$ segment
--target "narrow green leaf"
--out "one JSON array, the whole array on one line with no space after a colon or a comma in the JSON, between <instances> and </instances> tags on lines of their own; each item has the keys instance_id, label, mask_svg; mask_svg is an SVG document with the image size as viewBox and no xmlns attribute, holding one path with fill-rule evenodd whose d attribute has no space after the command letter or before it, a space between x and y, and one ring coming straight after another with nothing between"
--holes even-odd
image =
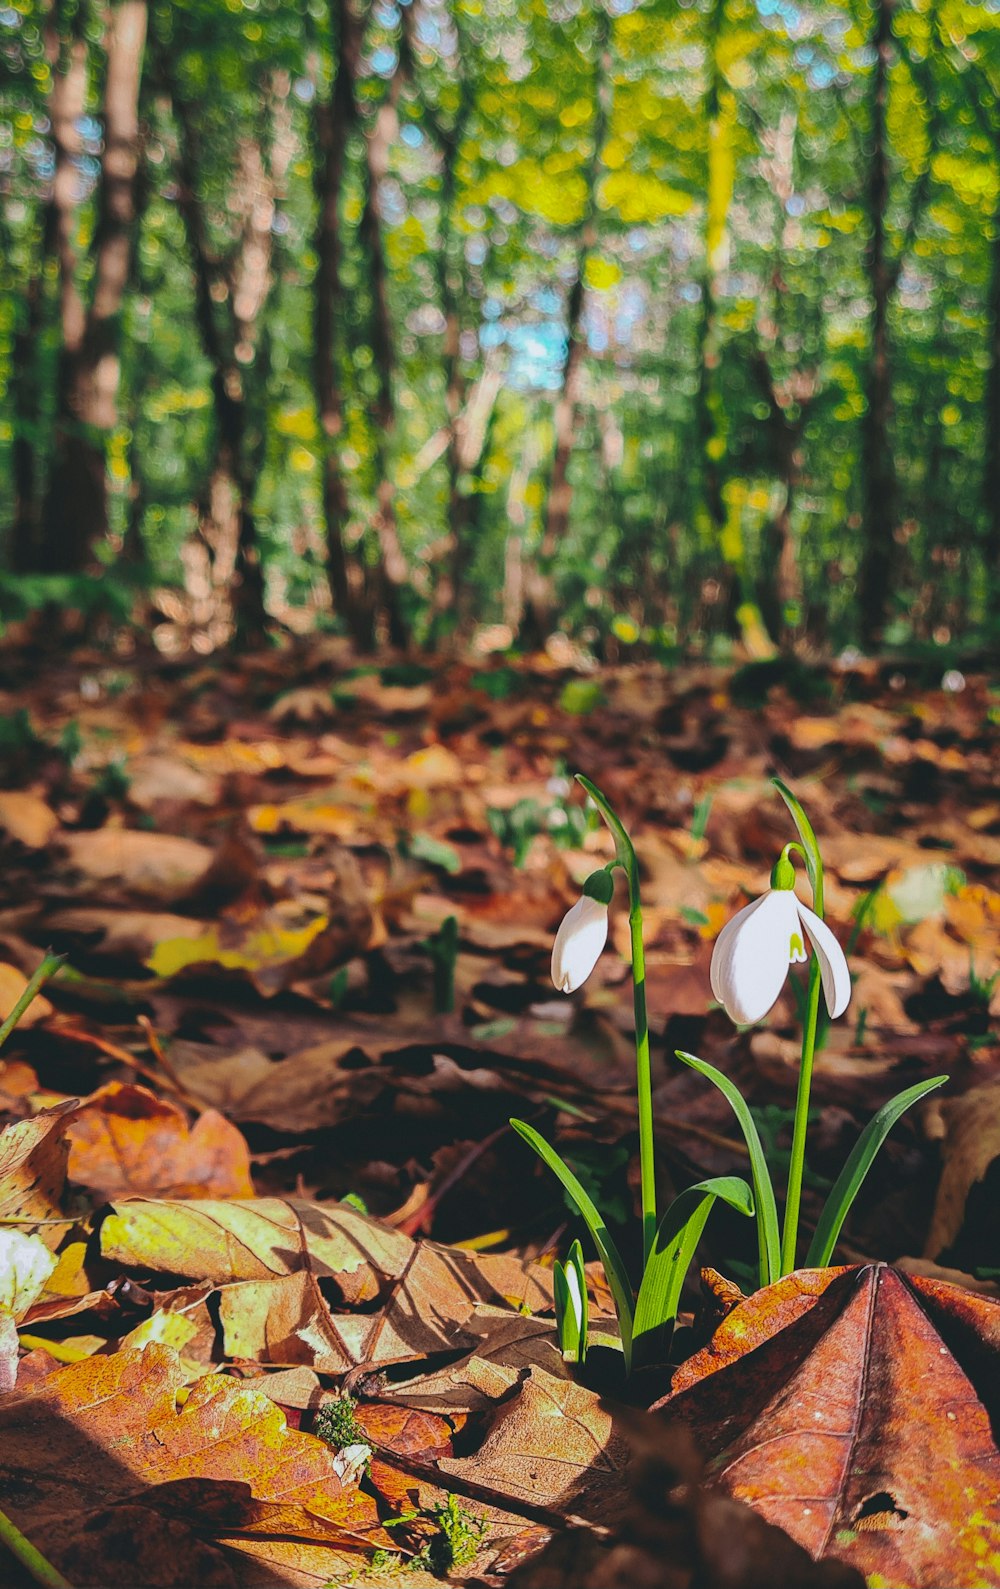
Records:
<instances>
[{"instance_id":1,"label":"narrow green leaf","mask_svg":"<svg viewBox=\"0 0 1000 1589\"><path fill-rule=\"evenodd\" d=\"M890 1100L875 1114L862 1133L828 1196L805 1260L805 1267L824 1267L829 1264L845 1219L862 1184L881 1146L895 1123L911 1105L942 1085L949 1079L946 1074L912 1086Z\"/></svg>"},{"instance_id":2,"label":"narrow green leaf","mask_svg":"<svg viewBox=\"0 0 1000 1589\"><path fill-rule=\"evenodd\" d=\"M533 1149L557 1177L577 1208L595 1242L617 1310L626 1365L630 1369L633 1326L633 1301L631 1285L623 1261L599 1211L577 1178L557 1153L540 1134L524 1121L512 1118L509 1123Z\"/></svg>"},{"instance_id":3,"label":"narrow green leaf","mask_svg":"<svg viewBox=\"0 0 1000 1589\"><path fill-rule=\"evenodd\" d=\"M697 1057L681 1051L676 1051L677 1058L706 1077L719 1089L730 1104L741 1128L749 1153L756 1211L759 1247L759 1277L762 1288L779 1279L781 1271L780 1238L777 1208L769 1171L759 1135L748 1106L734 1083L720 1071Z\"/></svg>"},{"instance_id":4,"label":"narrow green leaf","mask_svg":"<svg viewBox=\"0 0 1000 1589\"><path fill-rule=\"evenodd\" d=\"M635 850L626 829L611 804L598 788L585 775L577 773L576 779L596 805L612 833L615 840L617 857L631 878L636 868Z\"/></svg>"},{"instance_id":5,"label":"narrow green leaf","mask_svg":"<svg viewBox=\"0 0 1000 1589\"><path fill-rule=\"evenodd\" d=\"M813 907L817 915L824 916L824 895L823 862L813 828L799 800L780 778L775 777L770 780L783 799L794 821L805 855L806 867L813 896Z\"/></svg>"},{"instance_id":6,"label":"narrow green leaf","mask_svg":"<svg viewBox=\"0 0 1000 1589\"><path fill-rule=\"evenodd\" d=\"M705 1225L716 1200L721 1198L736 1210L750 1217L755 1212L752 1190L742 1178L729 1176L709 1179L686 1189L674 1200L660 1224L645 1270L637 1299L633 1325L636 1357L643 1363L665 1358L677 1313L684 1281Z\"/></svg>"}]
</instances>

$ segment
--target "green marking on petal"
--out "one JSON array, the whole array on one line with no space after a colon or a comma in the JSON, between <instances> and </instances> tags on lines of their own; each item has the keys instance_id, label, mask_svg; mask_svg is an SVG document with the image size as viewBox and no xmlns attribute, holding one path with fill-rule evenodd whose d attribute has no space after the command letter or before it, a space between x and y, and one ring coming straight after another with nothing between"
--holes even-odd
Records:
<instances>
[{"instance_id":1,"label":"green marking on petal","mask_svg":"<svg viewBox=\"0 0 1000 1589\"><path fill-rule=\"evenodd\" d=\"M790 939L789 959L790 963L799 963L805 961L806 957L802 936L797 932L791 934Z\"/></svg>"}]
</instances>

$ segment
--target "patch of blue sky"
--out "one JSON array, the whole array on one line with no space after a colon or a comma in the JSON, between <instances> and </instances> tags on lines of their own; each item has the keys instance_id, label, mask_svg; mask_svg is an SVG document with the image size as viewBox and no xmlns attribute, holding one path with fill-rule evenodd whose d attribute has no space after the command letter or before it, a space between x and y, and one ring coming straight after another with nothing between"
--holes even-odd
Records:
<instances>
[{"instance_id":1,"label":"patch of blue sky","mask_svg":"<svg viewBox=\"0 0 1000 1589\"><path fill-rule=\"evenodd\" d=\"M480 333L480 342L484 348L506 345L509 355L505 382L515 389L554 392L560 388L566 345L565 331L555 322L525 326L504 326L494 323L483 326Z\"/></svg>"}]
</instances>

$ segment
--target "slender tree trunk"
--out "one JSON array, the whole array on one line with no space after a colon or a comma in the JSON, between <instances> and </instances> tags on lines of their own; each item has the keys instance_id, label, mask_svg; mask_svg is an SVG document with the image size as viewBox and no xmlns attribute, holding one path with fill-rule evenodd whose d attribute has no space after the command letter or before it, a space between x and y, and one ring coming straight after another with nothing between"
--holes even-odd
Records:
<instances>
[{"instance_id":1,"label":"slender tree trunk","mask_svg":"<svg viewBox=\"0 0 1000 1589\"><path fill-rule=\"evenodd\" d=\"M210 384L216 428L216 450L202 513L202 529L211 560L213 585L235 585L232 600L238 628L260 630L264 624L263 590L252 508L252 486L245 467L246 405L243 373L235 355L235 336L222 336L213 300L213 290L219 281L229 302L235 330L236 316L232 284L223 282L221 270L212 259L198 181L198 139L189 109L171 82L173 111L178 131L178 206L183 221L194 280L196 322L202 349L211 367ZM244 307L244 328L251 311ZM259 167L259 149L253 164Z\"/></svg>"},{"instance_id":2,"label":"slender tree trunk","mask_svg":"<svg viewBox=\"0 0 1000 1589\"><path fill-rule=\"evenodd\" d=\"M128 277L135 207L135 185L138 160L138 100L147 24L146 0L121 0L111 8L107 30L104 105L104 144L98 202L98 216L93 245L94 281L89 309L85 309L75 280L74 207L71 193L57 201L63 338L58 380L55 443L46 513L45 552L48 566L61 572L84 569L95 545L108 531L108 513L105 453L107 438L116 423L120 364L120 316ZM75 185L74 132L54 130L57 150L56 184Z\"/></svg>"},{"instance_id":3,"label":"slender tree trunk","mask_svg":"<svg viewBox=\"0 0 1000 1589\"><path fill-rule=\"evenodd\" d=\"M266 381L266 307L273 285L273 224L276 201L294 148L287 102L291 84L287 72L275 70L261 91L262 119L270 135L265 156L264 138L242 137L226 210L239 226L235 242L223 262L212 255L200 181L202 159L196 115L177 90L165 51L157 52L157 71L171 94L178 135L178 206L183 220L195 285L195 318L203 351L212 369L210 379L216 428L215 453L202 507L200 530L211 565L211 583L230 592L236 639L242 644L254 644L267 629L264 582L253 502L263 448L262 391Z\"/></svg>"},{"instance_id":4,"label":"slender tree trunk","mask_svg":"<svg viewBox=\"0 0 1000 1589\"><path fill-rule=\"evenodd\" d=\"M25 292L22 317L13 341L11 383L15 419L12 452L12 474L14 489L14 516L11 533L11 563L16 572L33 571L41 566L38 463L42 412L38 364L39 344L45 318L47 273L57 253L58 212L54 185L43 207L38 258ZM64 52L62 4L55 0L47 14L44 31L45 52L50 72L51 89L48 106L50 125L60 138L75 139L77 121L84 109L86 86L86 53L79 40L72 39ZM72 194L62 195L72 205Z\"/></svg>"},{"instance_id":5,"label":"slender tree trunk","mask_svg":"<svg viewBox=\"0 0 1000 1589\"><path fill-rule=\"evenodd\" d=\"M770 314L762 312L758 324L759 341L752 359L752 369L767 407L767 431L774 475L782 496L764 531L762 565L758 582L758 605L771 638L784 649L791 649L802 618L802 582L799 570L792 515L802 469L802 442L809 406L816 391L816 372L797 369L781 383L776 381L768 351L781 347L788 292L782 261L792 244L790 210L795 188L796 113L786 112L761 137L767 152L760 165L776 202L776 225L771 276L772 306ZM792 610L798 613L797 619L789 621Z\"/></svg>"},{"instance_id":6,"label":"slender tree trunk","mask_svg":"<svg viewBox=\"0 0 1000 1589\"><path fill-rule=\"evenodd\" d=\"M13 341L11 384L15 418L12 451L12 474L14 490L14 515L11 533L11 563L16 572L36 571L42 564L40 541L39 488L39 451L42 411L38 364L39 343L45 318L47 268L56 251L56 210L51 200L46 204L42 223L39 256L26 289L22 320ZM63 73L53 77L53 122L56 101L62 91Z\"/></svg>"},{"instance_id":7,"label":"slender tree trunk","mask_svg":"<svg viewBox=\"0 0 1000 1589\"><path fill-rule=\"evenodd\" d=\"M566 305L566 350L553 417L554 443L546 500L544 528L537 554L527 573L525 606L521 639L541 646L553 628L557 607L553 567L570 525L572 498L569 471L575 436L585 355L582 327L587 262L597 240L597 187L610 116L611 73L609 16L602 3L597 10L595 47L593 141L588 169L585 211L577 234L575 270Z\"/></svg>"},{"instance_id":8,"label":"slender tree trunk","mask_svg":"<svg viewBox=\"0 0 1000 1589\"><path fill-rule=\"evenodd\" d=\"M985 400L986 446L984 481L987 528L986 560L988 574L995 590L1000 574L1000 202L994 213L988 305L989 346ZM996 164L1000 170L1000 136L996 150Z\"/></svg>"},{"instance_id":9,"label":"slender tree trunk","mask_svg":"<svg viewBox=\"0 0 1000 1589\"><path fill-rule=\"evenodd\" d=\"M388 274L384 248L381 191L388 169L389 153L398 125L396 104L403 79L401 67L394 76L386 99L379 108L372 130L365 140L365 201L359 230L368 269L371 300L370 341L379 386L373 417L377 507L375 527L380 552L381 600L391 643L405 648L409 641L409 630L401 598L408 581L408 565L399 539L394 490L390 472L390 453L396 418L393 385L395 358L392 318L388 298Z\"/></svg>"},{"instance_id":10,"label":"slender tree trunk","mask_svg":"<svg viewBox=\"0 0 1000 1589\"><path fill-rule=\"evenodd\" d=\"M780 504L766 526L763 537L763 571L758 598L762 616L772 638L784 648L791 648L795 626L789 625L787 614L790 608L801 606L803 593L792 522L794 500L801 482L802 456L802 438L814 389L813 378L800 371L788 393L778 391L764 348L758 348L751 365L768 410L768 431L773 471L782 492ZM798 415L791 419L787 411L793 402Z\"/></svg>"},{"instance_id":11,"label":"slender tree trunk","mask_svg":"<svg viewBox=\"0 0 1000 1589\"><path fill-rule=\"evenodd\" d=\"M859 585L860 622L864 644L877 648L884 629L894 572L894 534L896 527L896 479L890 433L892 413L892 373L888 313L896 273L887 255L886 221L889 193L889 169L886 126L889 70L892 41L892 0L877 0L872 45L875 57L872 77L867 184L868 233L865 260L871 298L871 341L862 450L862 552Z\"/></svg>"},{"instance_id":12,"label":"slender tree trunk","mask_svg":"<svg viewBox=\"0 0 1000 1589\"><path fill-rule=\"evenodd\" d=\"M459 300L453 279L451 260L453 229L453 215L459 135L455 130L447 134L439 126L438 135L442 164L439 206L440 232L435 259L435 272L440 307L444 320L442 355L447 440L445 451L448 486L445 538L432 598L431 643L438 643L447 631L453 631L464 615L466 603L465 577L468 554L468 499L463 487L461 459L463 412L466 384L461 363L461 330Z\"/></svg>"},{"instance_id":13,"label":"slender tree trunk","mask_svg":"<svg viewBox=\"0 0 1000 1589\"><path fill-rule=\"evenodd\" d=\"M340 227L347 148L355 113L354 86L360 43L358 28L347 0L329 0L336 66L328 100L318 100L315 121L316 144L315 187L318 208L315 241L317 267L314 285L314 386L323 441L322 498L326 529L327 576L334 608L360 650L370 650L374 640L374 624L363 573L349 556L347 541L351 507L340 455L344 428L344 405L337 354L336 309L342 300Z\"/></svg>"},{"instance_id":14,"label":"slender tree trunk","mask_svg":"<svg viewBox=\"0 0 1000 1589\"><path fill-rule=\"evenodd\" d=\"M704 102L708 133L704 259L702 276L695 425L701 472L701 516L705 534L710 541L717 572L713 599L705 597L706 604L725 614L725 628L736 629L735 613L740 597L742 548L732 549L726 540L727 515L723 492L723 462L727 450L716 377L719 362L718 281L727 265L729 253L729 218L733 185L732 137L736 116L735 99L721 68L719 46L725 20L726 0L713 0L707 26L707 77Z\"/></svg>"}]
</instances>

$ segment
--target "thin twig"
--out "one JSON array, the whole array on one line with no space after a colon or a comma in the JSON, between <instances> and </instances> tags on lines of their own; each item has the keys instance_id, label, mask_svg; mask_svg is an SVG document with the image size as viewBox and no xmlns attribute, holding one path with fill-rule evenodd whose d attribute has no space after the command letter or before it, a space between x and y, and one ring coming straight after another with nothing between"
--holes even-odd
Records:
<instances>
[{"instance_id":1,"label":"thin twig","mask_svg":"<svg viewBox=\"0 0 1000 1589\"><path fill-rule=\"evenodd\" d=\"M141 1014L137 1017L138 1023L145 1033L150 1050L173 1085L178 1095L192 1107L200 1110L202 1106L191 1095L165 1053L152 1023L147 1016Z\"/></svg>"}]
</instances>

